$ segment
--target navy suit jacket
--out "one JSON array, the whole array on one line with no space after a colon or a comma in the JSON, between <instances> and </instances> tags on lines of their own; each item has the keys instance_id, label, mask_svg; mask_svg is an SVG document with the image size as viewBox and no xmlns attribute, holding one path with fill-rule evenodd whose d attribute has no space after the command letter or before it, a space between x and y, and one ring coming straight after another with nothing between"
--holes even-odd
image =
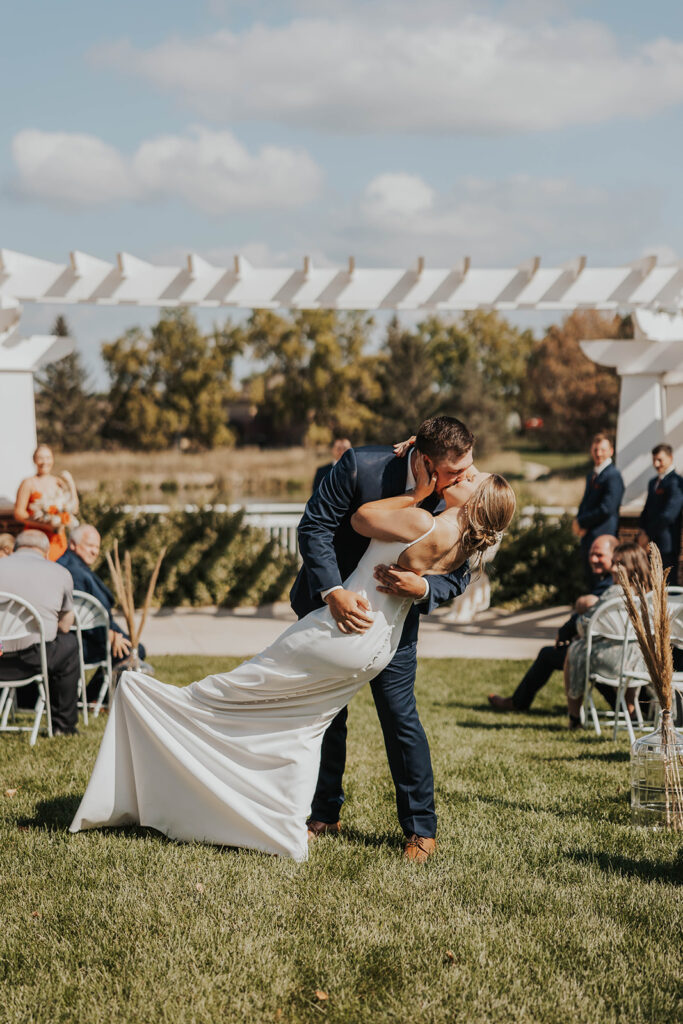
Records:
<instances>
[{"instance_id":1,"label":"navy suit jacket","mask_svg":"<svg viewBox=\"0 0 683 1024\"><path fill-rule=\"evenodd\" d=\"M325 477L329 474L335 463L331 462L317 468L315 474L312 487L312 494L316 491Z\"/></svg>"},{"instance_id":2,"label":"navy suit jacket","mask_svg":"<svg viewBox=\"0 0 683 1024\"><path fill-rule=\"evenodd\" d=\"M346 451L310 498L298 529L299 545L304 562L290 593L291 606L300 617L323 605L321 592L341 584L356 568L370 541L354 531L350 522L352 514L364 503L405 493L409 457L397 458L388 446L369 446ZM469 569L466 563L452 574L441 576L429 575L429 598L418 605L413 605L408 613L399 647L417 640L420 612L427 614L438 606L462 593L469 582ZM421 506L436 514L444 509L445 503L436 495L431 495Z\"/></svg>"},{"instance_id":3,"label":"navy suit jacket","mask_svg":"<svg viewBox=\"0 0 683 1024\"><path fill-rule=\"evenodd\" d=\"M658 476L649 481L647 498L639 522L640 527L659 548L666 566L670 564L677 564L680 552L683 499L683 479L673 470L660 481Z\"/></svg>"},{"instance_id":4,"label":"navy suit jacket","mask_svg":"<svg viewBox=\"0 0 683 1024\"><path fill-rule=\"evenodd\" d=\"M68 549L58 560L58 564L63 565L70 573L74 582L74 590L79 590L92 595L100 601L109 614L110 628L125 635L124 631L115 622L112 611L115 602L114 595L97 575L72 549Z\"/></svg>"},{"instance_id":5,"label":"navy suit jacket","mask_svg":"<svg viewBox=\"0 0 683 1024\"><path fill-rule=\"evenodd\" d=\"M624 484L620 472L613 463L608 466L593 481L593 470L587 475L585 491L579 507L577 518L579 525L588 532L582 540L582 544L590 545L595 538L603 534L617 535L619 520L619 510L624 492Z\"/></svg>"}]
</instances>

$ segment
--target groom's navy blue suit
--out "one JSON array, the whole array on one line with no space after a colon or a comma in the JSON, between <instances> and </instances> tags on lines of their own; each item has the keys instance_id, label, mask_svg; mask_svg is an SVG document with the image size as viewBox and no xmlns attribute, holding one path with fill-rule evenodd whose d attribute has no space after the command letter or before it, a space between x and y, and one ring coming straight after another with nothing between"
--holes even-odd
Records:
<instances>
[{"instance_id":1,"label":"groom's navy blue suit","mask_svg":"<svg viewBox=\"0 0 683 1024\"><path fill-rule=\"evenodd\" d=\"M303 565L290 593L292 607L299 617L322 605L321 592L342 584L358 564L370 541L352 530L350 517L363 503L401 494L406 490L408 458L397 458L387 446L371 446L347 451L335 465L308 502L298 532ZM429 598L409 610L398 648L391 664L370 683L382 728L391 772L396 789L398 818L406 835L434 836L436 832L432 770L428 743L417 713L414 690L419 612L426 613L463 592L470 580L467 564L448 576L429 576ZM331 723L323 738L320 773L311 811L314 820L331 823L338 821L343 798L342 779L345 765L347 708L343 709ZM435 515L446 505L434 494L421 505Z\"/></svg>"}]
</instances>

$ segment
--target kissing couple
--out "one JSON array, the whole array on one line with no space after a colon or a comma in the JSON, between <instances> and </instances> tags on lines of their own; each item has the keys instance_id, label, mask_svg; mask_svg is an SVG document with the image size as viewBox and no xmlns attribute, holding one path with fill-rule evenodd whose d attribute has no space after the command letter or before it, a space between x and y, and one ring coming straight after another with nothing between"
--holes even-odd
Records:
<instances>
[{"instance_id":1,"label":"kissing couple","mask_svg":"<svg viewBox=\"0 0 683 1024\"><path fill-rule=\"evenodd\" d=\"M135 823L155 828L173 839L249 848L301 860L307 859L309 838L339 829L346 744L346 707L355 693L370 681L385 741L408 858L422 861L435 849L436 819L429 747L416 710L414 687L419 616L465 591L471 569L499 539L514 515L515 495L503 477L478 472L473 463L473 437L462 422L442 415L423 422L410 449L375 446L347 450L309 501L298 530L303 564L290 595L298 619L271 646L234 669L179 688L138 672L125 672L119 681L93 772L70 831Z\"/></svg>"}]
</instances>

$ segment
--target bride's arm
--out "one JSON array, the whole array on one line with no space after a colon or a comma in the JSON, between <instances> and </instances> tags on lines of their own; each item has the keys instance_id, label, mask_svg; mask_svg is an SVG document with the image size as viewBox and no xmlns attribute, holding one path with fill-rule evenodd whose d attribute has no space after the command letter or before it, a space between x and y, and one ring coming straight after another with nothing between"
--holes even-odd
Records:
<instances>
[{"instance_id":1,"label":"bride's arm","mask_svg":"<svg viewBox=\"0 0 683 1024\"><path fill-rule=\"evenodd\" d=\"M391 498L365 504L354 513L351 519L352 528L362 536L387 541L412 541L429 529L433 517L425 509L417 508L414 501L400 505L394 504L395 499ZM409 498L408 494L400 497Z\"/></svg>"},{"instance_id":2,"label":"bride's arm","mask_svg":"<svg viewBox=\"0 0 683 1024\"><path fill-rule=\"evenodd\" d=\"M430 513L416 506L433 492L436 481L436 475L428 475L422 456L418 453L416 464L416 485L413 491L363 504L352 516L351 525L356 532L363 536L383 540L411 541L429 528L432 518Z\"/></svg>"}]
</instances>

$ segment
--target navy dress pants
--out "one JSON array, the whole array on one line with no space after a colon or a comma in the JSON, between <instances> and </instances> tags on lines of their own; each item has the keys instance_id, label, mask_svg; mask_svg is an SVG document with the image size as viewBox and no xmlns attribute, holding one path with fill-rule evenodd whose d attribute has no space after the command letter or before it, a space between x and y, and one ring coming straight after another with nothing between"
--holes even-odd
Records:
<instances>
[{"instance_id":1,"label":"navy dress pants","mask_svg":"<svg viewBox=\"0 0 683 1024\"><path fill-rule=\"evenodd\" d=\"M416 642L399 648L390 664L370 683L383 734L391 774L395 786L398 818L405 835L436 836L437 821L434 804L434 785L429 745L418 715L414 691L417 656ZM311 812L311 819L328 823L338 822L344 798L342 782L346 756L347 708L343 708L332 721L323 738L320 770Z\"/></svg>"}]
</instances>

